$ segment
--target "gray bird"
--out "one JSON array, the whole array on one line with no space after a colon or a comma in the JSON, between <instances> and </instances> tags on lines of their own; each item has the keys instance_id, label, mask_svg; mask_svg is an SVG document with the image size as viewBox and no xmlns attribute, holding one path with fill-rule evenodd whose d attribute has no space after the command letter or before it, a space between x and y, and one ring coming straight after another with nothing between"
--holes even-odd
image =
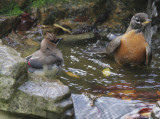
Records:
<instances>
[{"instance_id":1,"label":"gray bird","mask_svg":"<svg viewBox=\"0 0 160 119\"><path fill-rule=\"evenodd\" d=\"M57 67L61 67L64 61L63 58L63 56L59 49L56 48L58 47L56 47L58 43L63 39L61 38L57 39L55 35L50 33L46 33L46 34L43 40L42 39L40 50L37 51L31 55L26 58L28 66L28 71L30 72L34 72L35 70L42 69L45 67L43 66L47 67L48 70L51 70L55 64Z\"/></svg>"}]
</instances>

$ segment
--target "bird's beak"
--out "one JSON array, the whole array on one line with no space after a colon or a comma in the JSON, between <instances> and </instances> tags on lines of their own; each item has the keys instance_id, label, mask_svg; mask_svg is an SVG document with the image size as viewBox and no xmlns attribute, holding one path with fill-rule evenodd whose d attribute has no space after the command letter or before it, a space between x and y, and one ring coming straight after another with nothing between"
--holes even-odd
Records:
<instances>
[{"instance_id":1,"label":"bird's beak","mask_svg":"<svg viewBox=\"0 0 160 119\"><path fill-rule=\"evenodd\" d=\"M145 19L147 20L141 24L144 25L145 25L151 22L153 20L149 19Z\"/></svg>"},{"instance_id":2,"label":"bird's beak","mask_svg":"<svg viewBox=\"0 0 160 119\"><path fill-rule=\"evenodd\" d=\"M56 44L57 44L62 40L64 39L62 38L58 38Z\"/></svg>"}]
</instances>

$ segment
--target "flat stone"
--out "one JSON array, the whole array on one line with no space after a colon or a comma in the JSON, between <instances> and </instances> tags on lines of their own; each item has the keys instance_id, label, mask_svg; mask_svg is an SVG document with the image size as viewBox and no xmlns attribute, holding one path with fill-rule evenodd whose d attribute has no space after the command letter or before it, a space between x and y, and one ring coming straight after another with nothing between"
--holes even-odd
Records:
<instances>
[{"instance_id":1,"label":"flat stone","mask_svg":"<svg viewBox=\"0 0 160 119\"><path fill-rule=\"evenodd\" d=\"M42 117L49 119L58 119L53 117L57 117L60 119L64 119L68 116L72 116L73 114L73 105L72 100L70 96L70 92L68 86L63 85L60 81L56 80L55 80L51 82L41 81L39 82L29 81L20 86L19 89L14 98L13 98L8 106L9 111L23 114L28 115L34 115ZM67 112L70 111L70 113Z\"/></svg>"},{"instance_id":2,"label":"flat stone","mask_svg":"<svg viewBox=\"0 0 160 119\"><path fill-rule=\"evenodd\" d=\"M83 40L90 39L94 38L94 33L93 32L88 32L88 33L73 35L60 35L59 37L64 39L64 41L74 41Z\"/></svg>"},{"instance_id":3,"label":"flat stone","mask_svg":"<svg viewBox=\"0 0 160 119\"><path fill-rule=\"evenodd\" d=\"M64 85L58 80L50 82L48 82L40 81L42 82L37 82L29 81L20 86L19 89L25 93L32 96L33 95L39 97L45 97L47 99L51 99L55 101L58 100L63 99L64 96L70 94L70 91L68 86Z\"/></svg>"},{"instance_id":4,"label":"flat stone","mask_svg":"<svg viewBox=\"0 0 160 119\"><path fill-rule=\"evenodd\" d=\"M88 97L83 94L79 95L80 94L72 94L73 103L74 103L75 118L78 119L126 119L127 116L134 112L138 113L138 110L136 106L137 103L141 103L141 101L135 100L122 100L114 98L108 97L101 97L95 100L94 104L92 105L91 106L91 101Z\"/></svg>"}]
</instances>

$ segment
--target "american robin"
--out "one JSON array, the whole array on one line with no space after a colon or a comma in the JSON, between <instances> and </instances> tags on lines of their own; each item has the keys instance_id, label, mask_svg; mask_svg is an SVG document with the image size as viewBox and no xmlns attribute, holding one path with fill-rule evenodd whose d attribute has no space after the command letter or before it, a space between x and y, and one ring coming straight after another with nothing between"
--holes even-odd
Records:
<instances>
[{"instance_id":1,"label":"american robin","mask_svg":"<svg viewBox=\"0 0 160 119\"><path fill-rule=\"evenodd\" d=\"M134 65L132 66L143 64L149 65L151 61L152 57L152 54L151 49L144 36L144 31L147 24L151 22L151 21L152 20L148 19L148 15L145 13L136 13L132 18L130 22L130 24L127 30L123 35L119 36L111 41L106 49L106 53L109 54L114 53L114 57L116 62L120 65L129 64Z\"/></svg>"},{"instance_id":2,"label":"american robin","mask_svg":"<svg viewBox=\"0 0 160 119\"><path fill-rule=\"evenodd\" d=\"M56 64L58 66L62 66L63 62L63 56L61 52L56 47L58 43L59 43L61 39L62 41L62 38L57 39L55 35L50 33L46 33L46 34L43 40L42 39L40 50L37 51L31 55L26 58L29 68L28 69L29 72L33 72L37 69L43 69L44 64L45 65L49 68L48 69L52 68L52 66Z\"/></svg>"}]
</instances>

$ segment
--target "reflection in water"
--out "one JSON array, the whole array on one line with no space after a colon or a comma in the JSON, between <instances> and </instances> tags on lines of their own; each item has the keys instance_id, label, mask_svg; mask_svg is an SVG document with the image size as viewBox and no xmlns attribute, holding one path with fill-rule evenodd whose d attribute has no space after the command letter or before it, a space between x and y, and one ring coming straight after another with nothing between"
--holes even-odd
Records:
<instances>
[{"instance_id":1,"label":"reflection in water","mask_svg":"<svg viewBox=\"0 0 160 119\"><path fill-rule=\"evenodd\" d=\"M85 54L84 52L87 48L88 46L92 46L95 44L91 43L86 43L86 45L74 44L67 46L63 44L62 44L61 48L64 55L65 64L64 69L60 77L60 78L64 83L69 85L71 89L72 92L80 93L81 92L86 92L97 94L103 94L104 96L108 96L115 97L123 99L135 99L151 101L155 101L159 99L160 99L160 93L159 89L160 85L160 62L159 64L160 56L160 38L156 38L155 36L151 42L151 40L153 33L152 29L150 24L146 32L148 41L152 47L153 52L153 56L151 64L149 67L140 66L136 67L120 67L115 63L114 59L110 57L105 55L93 54ZM154 6L156 1L151 2L151 0L149 0L148 7L148 12L150 17L155 16L157 13ZM111 72L111 75L107 77L102 74L103 69L107 69L105 68L109 68ZM79 76L79 78L75 78L71 76L69 76L64 72L69 71ZM72 46L72 48L71 49L68 47ZM83 42L82 40L82 44L84 44Z\"/></svg>"},{"instance_id":2,"label":"reflection in water","mask_svg":"<svg viewBox=\"0 0 160 119\"><path fill-rule=\"evenodd\" d=\"M155 37L152 41L153 58L150 66L148 67L138 66L140 67L119 67L115 62L113 57L108 56L104 54L88 54L84 53L86 49L90 46L94 46L94 44L91 40L85 41L78 41L75 43L71 41L63 41L57 46L61 50L64 56L64 63L63 70L59 77L65 84L69 85L72 92L76 93L87 92L97 94L103 94L104 96L108 96L115 97L123 99L138 99L150 101L154 101L160 99L160 90L159 92L160 83L159 79L160 79L160 38ZM17 49L22 52L23 57L32 54L30 53L38 49L38 47L25 45L21 50ZM111 69L110 70L110 76L103 76L102 71L107 68ZM154 7L154 0L152 4L150 0L149 0L148 11L151 11L152 7ZM151 41L152 33L148 35L149 41ZM31 52L27 50L32 48L29 47L33 47ZM153 12L149 13L150 17ZM145 32L150 33L150 30ZM9 40L7 37L7 43ZM154 9L155 13L157 11ZM29 44L31 43L28 40ZM31 44L33 44L32 40ZM153 29L148 29L151 30Z\"/></svg>"},{"instance_id":3,"label":"reflection in water","mask_svg":"<svg viewBox=\"0 0 160 119\"><path fill-rule=\"evenodd\" d=\"M143 66L133 67L120 67L115 63L114 58L110 57L110 56L95 54L85 54L84 52L87 48L87 47L95 44L91 43L86 43L86 45L79 45L72 43L72 48L70 49L71 48L67 44L63 43L60 45L60 49L61 49L64 55L65 65L64 64L64 69L61 74L60 78L64 83L69 85L71 89L72 92L76 93L87 92L97 94L102 94L105 96L109 96L124 99L137 99L150 101L154 101L159 99L160 97L160 91L158 91L160 84L159 77L160 79L160 71L159 73L160 65L159 61L160 59L160 50L159 44L160 46L160 41L156 38L152 41L153 53L153 58L150 66L148 67ZM102 74L102 71L107 68L109 68L111 72L110 76L107 77ZM79 77L76 78L68 75L64 72L71 72Z\"/></svg>"}]
</instances>

